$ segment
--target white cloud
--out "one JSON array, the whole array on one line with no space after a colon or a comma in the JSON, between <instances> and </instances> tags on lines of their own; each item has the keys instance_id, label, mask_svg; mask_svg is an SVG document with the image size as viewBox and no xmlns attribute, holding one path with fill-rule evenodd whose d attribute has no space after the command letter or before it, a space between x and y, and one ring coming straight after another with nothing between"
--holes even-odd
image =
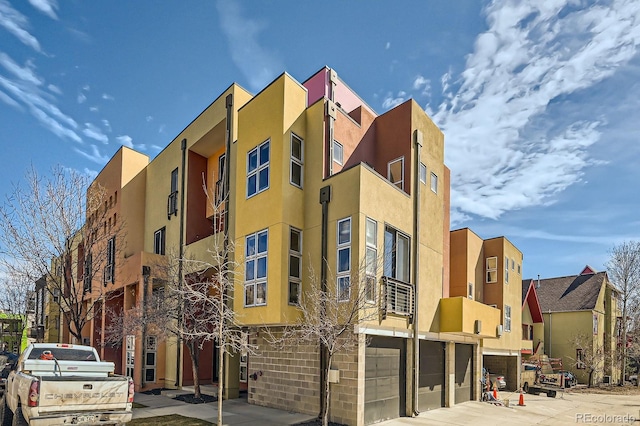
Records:
<instances>
[{"instance_id":1,"label":"white cloud","mask_svg":"<svg viewBox=\"0 0 640 426\"><path fill-rule=\"evenodd\" d=\"M92 112L99 112L99 108L96 106L91 106L90 108L89 106L89 111Z\"/></svg>"},{"instance_id":2,"label":"white cloud","mask_svg":"<svg viewBox=\"0 0 640 426\"><path fill-rule=\"evenodd\" d=\"M430 96L431 88L431 81L428 79L420 75L418 75L414 80L413 85L413 89L416 90L421 91L421 94L426 96Z\"/></svg>"},{"instance_id":3,"label":"white cloud","mask_svg":"<svg viewBox=\"0 0 640 426\"><path fill-rule=\"evenodd\" d=\"M103 125L108 132L111 132L112 130L110 123L107 119L103 119L101 120Z\"/></svg>"},{"instance_id":4,"label":"white cloud","mask_svg":"<svg viewBox=\"0 0 640 426\"><path fill-rule=\"evenodd\" d=\"M1 91L0 92L0 101L4 102L6 104L19 110L23 109L21 105L12 98L5 93Z\"/></svg>"},{"instance_id":5,"label":"white cloud","mask_svg":"<svg viewBox=\"0 0 640 426\"><path fill-rule=\"evenodd\" d=\"M92 139L102 142L103 144L107 144L109 140L108 136L104 134L100 128L92 124L93 123L85 123L85 128L81 131L84 135Z\"/></svg>"},{"instance_id":6,"label":"white cloud","mask_svg":"<svg viewBox=\"0 0 640 426\"><path fill-rule=\"evenodd\" d=\"M41 12L47 15L53 19L58 19L56 12L57 8L58 10L58 5L56 0L29 0L30 4Z\"/></svg>"},{"instance_id":7,"label":"white cloud","mask_svg":"<svg viewBox=\"0 0 640 426\"><path fill-rule=\"evenodd\" d=\"M36 75L35 71L35 67L32 62L27 62L25 66L22 67L12 60L13 59L3 52L0 52L0 63L5 69L18 78L23 81L38 86L42 84L42 79Z\"/></svg>"},{"instance_id":8,"label":"white cloud","mask_svg":"<svg viewBox=\"0 0 640 426\"><path fill-rule=\"evenodd\" d=\"M50 91L58 95L62 95L63 93L61 89L57 86L52 84L49 84L47 87Z\"/></svg>"},{"instance_id":9,"label":"white cloud","mask_svg":"<svg viewBox=\"0 0 640 426\"><path fill-rule=\"evenodd\" d=\"M238 2L220 0L216 3L221 27L229 42L229 49L233 61L248 80L251 88L259 91L284 70L284 66L276 56L259 44L260 35L268 26L262 21L255 20L242 16Z\"/></svg>"},{"instance_id":10,"label":"white cloud","mask_svg":"<svg viewBox=\"0 0 640 426\"><path fill-rule=\"evenodd\" d=\"M391 45L391 43L390 42L386 42L385 46L385 50L389 50Z\"/></svg>"},{"instance_id":11,"label":"white cloud","mask_svg":"<svg viewBox=\"0 0 640 426\"><path fill-rule=\"evenodd\" d=\"M132 142L132 138L130 136L126 135L121 135L123 136L117 136L116 138L117 142L124 146L125 146L132 149L134 148L134 146Z\"/></svg>"},{"instance_id":12,"label":"white cloud","mask_svg":"<svg viewBox=\"0 0 640 426\"><path fill-rule=\"evenodd\" d=\"M104 93L102 95L102 99L107 100L114 100L114 97L108 94Z\"/></svg>"},{"instance_id":13,"label":"white cloud","mask_svg":"<svg viewBox=\"0 0 640 426\"><path fill-rule=\"evenodd\" d=\"M104 165L108 162L109 158L107 155L102 155L96 145L89 145L90 152L86 152L82 150L77 147L74 147L74 151L88 159L100 165Z\"/></svg>"},{"instance_id":14,"label":"white cloud","mask_svg":"<svg viewBox=\"0 0 640 426\"><path fill-rule=\"evenodd\" d=\"M87 99L87 97L83 94L85 93L80 92L77 97L77 101L79 105L80 104L84 103Z\"/></svg>"},{"instance_id":15,"label":"white cloud","mask_svg":"<svg viewBox=\"0 0 640 426\"><path fill-rule=\"evenodd\" d=\"M392 93L388 93L386 97L383 99L382 106L385 109L390 109L395 107L403 103L406 99L406 92L400 91L395 97Z\"/></svg>"},{"instance_id":16,"label":"white cloud","mask_svg":"<svg viewBox=\"0 0 640 426\"><path fill-rule=\"evenodd\" d=\"M163 124L161 125L160 125L158 129L158 133L164 133L166 126L167 125Z\"/></svg>"},{"instance_id":17,"label":"white cloud","mask_svg":"<svg viewBox=\"0 0 640 426\"><path fill-rule=\"evenodd\" d=\"M39 52L42 50L38 41L27 29L29 25L27 18L15 9L5 0L0 0L0 27L2 27L17 38L24 44Z\"/></svg>"},{"instance_id":18,"label":"white cloud","mask_svg":"<svg viewBox=\"0 0 640 426\"><path fill-rule=\"evenodd\" d=\"M581 119L565 119L550 108L561 108L554 100L589 88L611 75L635 55L640 41L640 10L634 0L614 0L606 4L592 4L578 11L570 1L515 3L506 0L492 2L485 10L489 29L476 39L474 52L467 57L466 68L456 81L450 71L441 78L445 100L437 109L433 117L447 137L447 163L451 170L453 218L465 219L465 215L472 214L495 219L507 211L553 202L552 196L580 180L584 169L595 162L589 156L589 147L599 140L602 120L589 117L586 111Z\"/></svg>"},{"instance_id":19,"label":"white cloud","mask_svg":"<svg viewBox=\"0 0 640 426\"><path fill-rule=\"evenodd\" d=\"M154 120L154 117L152 116L146 116L145 118L146 122L150 122Z\"/></svg>"}]
</instances>

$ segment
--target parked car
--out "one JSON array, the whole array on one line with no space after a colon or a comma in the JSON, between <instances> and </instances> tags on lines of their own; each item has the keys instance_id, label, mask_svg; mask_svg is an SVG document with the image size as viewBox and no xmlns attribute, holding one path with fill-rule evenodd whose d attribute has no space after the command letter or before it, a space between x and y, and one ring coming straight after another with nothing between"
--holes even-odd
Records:
<instances>
[{"instance_id":1,"label":"parked car","mask_svg":"<svg viewBox=\"0 0 640 426\"><path fill-rule=\"evenodd\" d=\"M487 373L489 374L490 384L491 382L490 388L493 390L494 386L499 390L506 388L506 382L503 374L495 374L490 372L485 368L483 366L482 375L483 379L482 380L484 386L486 382L485 378Z\"/></svg>"},{"instance_id":2,"label":"parked car","mask_svg":"<svg viewBox=\"0 0 640 426\"><path fill-rule=\"evenodd\" d=\"M4 392L7 378L10 372L15 366L19 356L11 352L2 351L4 352L0 352L0 397Z\"/></svg>"},{"instance_id":3,"label":"parked car","mask_svg":"<svg viewBox=\"0 0 640 426\"><path fill-rule=\"evenodd\" d=\"M577 379L572 373L568 371L564 371L563 373L564 377L564 387L566 388L570 388L577 385Z\"/></svg>"}]
</instances>

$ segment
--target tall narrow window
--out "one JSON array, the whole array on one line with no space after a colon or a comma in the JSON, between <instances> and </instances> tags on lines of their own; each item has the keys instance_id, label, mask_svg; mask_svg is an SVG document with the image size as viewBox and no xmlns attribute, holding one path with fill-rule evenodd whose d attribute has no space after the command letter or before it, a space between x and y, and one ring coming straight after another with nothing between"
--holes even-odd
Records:
<instances>
[{"instance_id":1,"label":"tall narrow window","mask_svg":"<svg viewBox=\"0 0 640 426\"><path fill-rule=\"evenodd\" d=\"M170 181L170 193L168 198L167 211L168 218L170 219L171 215L177 215L178 205L178 167L171 172Z\"/></svg>"},{"instance_id":2,"label":"tall narrow window","mask_svg":"<svg viewBox=\"0 0 640 426\"><path fill-rule=\"evenodd\" d=\"M507 257L505 257L505 275L504 279L506 284L510 283L509 282L509 258Z\"/></svg>"},{"instance_id":3,"label":"tall narrow window","mask_svg":"<svg viewBox=\"0 0 640 426\"><path fill-rule=\"evenodd\" d=\"M486 259L486 283L496 283L497 281L497 257L490 257Z\"/></svg>"},{"instance_id":4,"label":"tall narrow window","mask_svg":"<svg viewBox=\"0 0 640 426\"><path fill-rule=\"evenodd\" d=\"M350 296L350 274L351 252L351 218L345 218L337 222L337 292L338 300L341 301L349 300Z\"/></svg>"},{"instance_id":5,"label":"tall narrow window","mask_svg":"<svg viewBox=\"0 0 640 426\"><path fill-rule=\"evenodd\" d=\"M576 368L579 369L584 369L586 368L584 352L582 348L577 348L576 351Z\"/></svg>"},{"instance_id":6,"label":"tall narrow window","mask_svg":"<svg viewBox=\"0 0 640 426\"><path fill-rule=\"evenodd\" d=\"M146 336L145 359L145 382L152 383L156 381L156 362L157 344L157 340L156 336L152 335Z\"/></svg>"},{"instance_id":7,"label":"tall narrow window","mask_svg":"<svg viewBox=\"0 0 640 426\"><path fill-rule=\"evenodd\" d=\"M507 305L504 305L504 331L506 332L510 332L511 330L511 306Z\"/></svg>"},{"instance_id":8,"label":"tall narrow window","mask_svg":"<svg viewBox=\"0 0 640 426\"><path fill-rule=\"evenodd\" d=\"M421 183L426 185L427 181L427 168L425 164L421 162L420 164L419 175L420 181Z\"/></svg>"},{"instance_id":9,"label":"tall narrow window","mask_svg":"<svg viewBox=\"0 0 640 426\"><path fill-rule=\"evenodd\" d=\"M104 283L105 287L108 283L115 283L115 237L113 237L108 240L107 244L106 263L104 271Z\"/></svg>"},{"instance_id":10,"label":"tall narrow window","mask_svg":"<svg viewBox=\"0 0 640 426\"><path fill-rule=\"evenodd\" d=\"M250 197L269 188L269 175L270 153L270 141L268 140L247 153L247 197Z\"/></svg>"},{"instance_id":11,"label":"tall narrow window","mask_svg":"<svg viewBox=\"0 0 640 426\"><path fill-rule=\"evenodd\" d=\"M386 227L384 239L384 275L408 283L410 282L410 264L409 237L391 227Z\"/></svg>"},{"instance_id":12,"label":"tall narrow window","mask_svg":"<svg viewBox=\"0 0 640 426\"><path fill-rule=\"evenodd\" d=\"M366 255L365 275L366 273L365 282L365 297L367 301L375 302L376 294L376 288L375 286L377 274L377 222L370 218L366 218Z\"/></svg>"},{"instance_id":13,"label":"tall narrow window","mask_svg":"<svg viewBox=\"0 0 640 426\"><path fill-rule=\"evenodd\" d=\"M474 300L474 288L473 283L469 282L468 285L468 299Z\"/></svg>"},{"instance_id":14,"label":"tall narrow window","mask_svg":"<svg viewBox=\"0 0 640 426\"><path fill-rule=\"evenodd\" d=\"M388 180L400 189L404 189L404 156L388 163Z\"/></svg>"},{"instance_id":15,"label":"tall narrow window","mask_svg":"<svg viewBox=\"0 0 640 426\"><path fill-rule=\"evenodd\" d=\"M434 173L432 172L430 176L431 176L431 190L435 193L439 192L438 191L438 176Z\"/></svg>"},{"instance_id":16,"label":"tall narrow window","mask_svg":"<svg viewBox=\"0 0 640 426\"><path fill-rule=\"evenodd\" d=\"M226 161L226 154L222 154L218 159L218 178L216 182L215 204L220 205L224 201L226 196L225 191L224 185Z\"/></svg>"},{"instance_id":17,"label":"tall narrow window","mask_svg":"<svg viewBox=\"0 0 640 426\"><path fill-rule=\"evenodd\" d=\"M288 303L294 305L299 305L300 301L301 286L302 256L302 231L290 227L289 265L289 290Z\"/></svg>"},{"instance_id":18,"label":"tall narrow window","mask_svg":"<svg viewBox=\"0 0 640 426\"><path fill-rule=\"evenodd\" d=\"M83 279L84 287L84 291L88 293L92 292L92 256L90 252L85 256L84 263Z\"/></svg>"},{"instance_id":19,"label":"tall narrow window","mask_svg":"<svg viewBox=\"0 0 640 426\"><path fill-rule=\"evenodd\" d=\"M298 187L302 188L303 184L303 140L294 134L292 132L291 137L291 153L290 176L290 183Z\"/></svg>"},{"instance_id":20,"label":"tall narrow window","mask_svg":"<svg viewBox=\"0 0 640 426\"><path fill-rule=\"evenodd\" d=\"M165 245L166 227L162 227L162 228L154 232L154 253L157 254L164 255L165 253Z\"/></svg>"},{"instance_id":21,"label":"tall narrow window","mask_svg":"<svg viewBox=\"0 0 640 426\"><path fill-rule=\"evenodd\" d=\"M343 146L339 142L334 140L333 143L333 161L340 165L343 165Z\"/></svg>"},{"instance_id":22,"label":"tall narrow window","mask_svg":"<svg viewBox=\"0 0 640 426\"><path fill-rule=\"evenodd\" d=\"M245 240L246 247L245 248L245 306L253 306L266 305L267 277L267 260L268 238L268 231L264 230L247 236Z\"/></svg>"}]
</instances>

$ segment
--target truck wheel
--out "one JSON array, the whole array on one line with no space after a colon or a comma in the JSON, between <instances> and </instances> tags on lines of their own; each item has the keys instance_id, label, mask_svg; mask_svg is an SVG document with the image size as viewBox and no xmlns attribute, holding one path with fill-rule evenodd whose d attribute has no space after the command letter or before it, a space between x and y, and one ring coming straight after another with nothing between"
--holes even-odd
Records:
<instances>
[{"instance_id":1,"label":"truck wheel","mask_svg":"<svg viewBox=\"0 0 640 426\"><path fill-rule=\"evenodd\" d=\"M22 413L22 411L21 406L18 406L15 413L14 412L13 420L11 426L28 426L28 423L24 417Z\"/></svg>"},{"instance_id":2,"label":"truck wheel","mask_svg":"<svg viewBox=\"0 0 640 426\"><path fill-rule=\"evenodd\" d=\"M0 401L0 426L11 426L12 422L12 413L8 406L7 405L6 401L6 397L7 396L3 395L1 400Z\"/></svg>"},{"instance_id":3,"label":"truck wheel","mask_svg":"<svg viewBox=\"0 0 640 426\"><path fill-rule=\"evenodd\" d=\"M529 387L528 382L525 382L523 386L523 391L526 393L528 393Z\"/></svg>"}]
</instances>

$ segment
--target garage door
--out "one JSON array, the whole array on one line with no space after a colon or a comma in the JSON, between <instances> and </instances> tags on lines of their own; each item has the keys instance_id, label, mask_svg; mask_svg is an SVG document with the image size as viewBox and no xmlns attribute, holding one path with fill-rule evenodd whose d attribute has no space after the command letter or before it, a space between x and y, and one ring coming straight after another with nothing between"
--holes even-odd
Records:
<instances>
[{"instance_id":1,"label":"garage door","mask_svg":"<svg viewBox=\"0 0 640 426\"><path fill-rule=\"evenodd\" d=\"M404 370L400 368L406 364L405 340L397 338L389 338L373 337L370 345L366 347L365 368L365 425L388 419L396 418L400 416L405 404L405 390Z\"/></svg>"},{"instance_id":2,"label":"garage door","mask_svg":"<svg viewBox=\"0 0 640 426\"><path fill-rule=\"evenodd\" d=\"M455 388L455 404L468 401L473 400L473 345L459 344L455 344L455 380L454 384Z\"/></svg>"},{"instance_id":3,"label":"garage door","mask_svg":"<svg viewBox=\"0 0 640 426\"><path fill-rule=\"evenodd\" d=\"M421 340L420 343L419 354L420 358L419 367L419 380L418 411L425 411L430 409L443 407L445 403L445 348L444 343L438 342Z\"/></svg>"}]
</instances>

